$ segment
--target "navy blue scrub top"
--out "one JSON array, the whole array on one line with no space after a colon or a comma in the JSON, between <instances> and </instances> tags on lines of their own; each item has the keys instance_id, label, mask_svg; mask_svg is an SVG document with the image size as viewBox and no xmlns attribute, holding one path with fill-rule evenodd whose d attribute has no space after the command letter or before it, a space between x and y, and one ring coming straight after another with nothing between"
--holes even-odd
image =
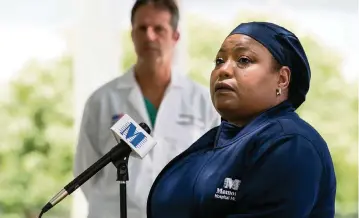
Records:
<instances>
[{"instance_id":1,"label":"navy blue scrub top","mask_svg":"<svg viewBox=\"0 0 359 218\"><path fill-rule=\"evenodd\" d=\"M273 108L262 114L244 128L240 128L225 121L218 127L211 130L204 135L187 150L178 156L165 167L156 179L151 189L147 206L147 214L148 218L242 218L265 218L269 217L282 218L300 218L307 217L330 218L334 217L334 207L336 187L336 180L332 160L326 143L311 126L299 118L289 103L285 102Z\"/></svg>"}]
</instances>

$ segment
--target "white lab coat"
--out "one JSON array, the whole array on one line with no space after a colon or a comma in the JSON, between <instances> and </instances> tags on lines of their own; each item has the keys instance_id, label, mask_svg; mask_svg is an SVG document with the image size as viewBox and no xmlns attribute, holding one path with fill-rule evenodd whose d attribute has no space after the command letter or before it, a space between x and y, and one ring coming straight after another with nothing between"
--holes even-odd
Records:
<instances>
[{"instance_id":1,"label":"white lab coat","mask_svg":"<svg viewBox=\"0 0 359 218\"><path fill-rule=\"evenodd\" d=\"M154 128L152 127L146 109L142 93L134 78L133 67L122 76L113 80L101 87L93 93L86 103L81 125L78 144L76 151L74 172L76 177L117 144L110 130L113 115L123 113L127 114L137 122L145 122L153 130L151 134L158 143L143 160L131 156L128 163L129 173L129 180L127 184L127 206L128 218L145 218L147 199L151 186L158 174L168 162L191 145L196 140L207 131L220 123L220 119L211 102L208 89L175 72L172 75L171 81L158 111ZM85 195L89 205L88 218L120 218L119 183L116 179L116 169L111 162L81 187Z\"/></svg>"}]
</instances>

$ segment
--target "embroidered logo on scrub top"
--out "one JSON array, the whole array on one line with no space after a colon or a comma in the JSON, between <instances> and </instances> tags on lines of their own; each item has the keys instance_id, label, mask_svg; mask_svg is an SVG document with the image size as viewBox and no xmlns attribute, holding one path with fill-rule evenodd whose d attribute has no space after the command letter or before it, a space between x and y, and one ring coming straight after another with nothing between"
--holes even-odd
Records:
<instances>
[{"instance_id":1,"label":"embroidered logo on scrub top","mask_svg":"<svg viewBox=\"0 0 359 218\"><path fill-rule=\"evenodd\" d=\"M111 119L111 122L113 126L124 114L122 113L118 113L120 114L114 114Z\"/></svg>"},{"instance_id":2,"label":"embroidered logo on scrub top","mask_svg":"<svg viewBox=\"0 0 359 218\"><path fill-rule=\"evenodd\" d=\"M217 188L217 190L214 197L218 199L235 201L236 199L236 194L239 188L241 181L241 180L229 178L226 178L224 179L223 188Z\"/></svg>"}]
</instances>

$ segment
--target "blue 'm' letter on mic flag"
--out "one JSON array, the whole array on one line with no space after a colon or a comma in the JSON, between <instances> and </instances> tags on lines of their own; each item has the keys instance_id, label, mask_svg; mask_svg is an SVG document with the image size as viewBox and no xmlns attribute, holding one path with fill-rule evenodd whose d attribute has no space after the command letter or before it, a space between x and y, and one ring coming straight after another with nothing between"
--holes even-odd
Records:
<instances>
[{"instance_id":1,"label":"blue 'm' letter on mic flag","mask_svg":"<svg viewBox=\"0 0 359 218\"><path fill-rule=\"evenodd\" d=\"M144 144L147 140L146 136L140 131L137 131L136 127L133 123L129 122L120 129L120 133L131 143L134 147L139 148Z\"/></svg>"}]
</instances>

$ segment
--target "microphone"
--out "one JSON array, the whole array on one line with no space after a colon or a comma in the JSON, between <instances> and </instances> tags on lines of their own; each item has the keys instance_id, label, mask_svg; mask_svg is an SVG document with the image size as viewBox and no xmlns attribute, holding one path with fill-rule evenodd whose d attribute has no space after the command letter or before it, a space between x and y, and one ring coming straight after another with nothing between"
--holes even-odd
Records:
<instances>
[{"instance_id":1,"label":"microphone","mask_svg":"<svg viewBox=\"0 0 359 218\"><path fill-rule=\"evenodd\" d=\"M115 161L128 157L133 150L134 152L134 158L144 158L151 149L156 145L156 141L149 135L151 131L149 127L144 123L137 124L133 119L126 114L123 114L120 118L110 129L115 137L118 144L115 146L107 153L92 165L73 180L68 184L59 192L42 208L39 218L45 213L73 192L108 164Z\"/></svg>"}]
</instances>

